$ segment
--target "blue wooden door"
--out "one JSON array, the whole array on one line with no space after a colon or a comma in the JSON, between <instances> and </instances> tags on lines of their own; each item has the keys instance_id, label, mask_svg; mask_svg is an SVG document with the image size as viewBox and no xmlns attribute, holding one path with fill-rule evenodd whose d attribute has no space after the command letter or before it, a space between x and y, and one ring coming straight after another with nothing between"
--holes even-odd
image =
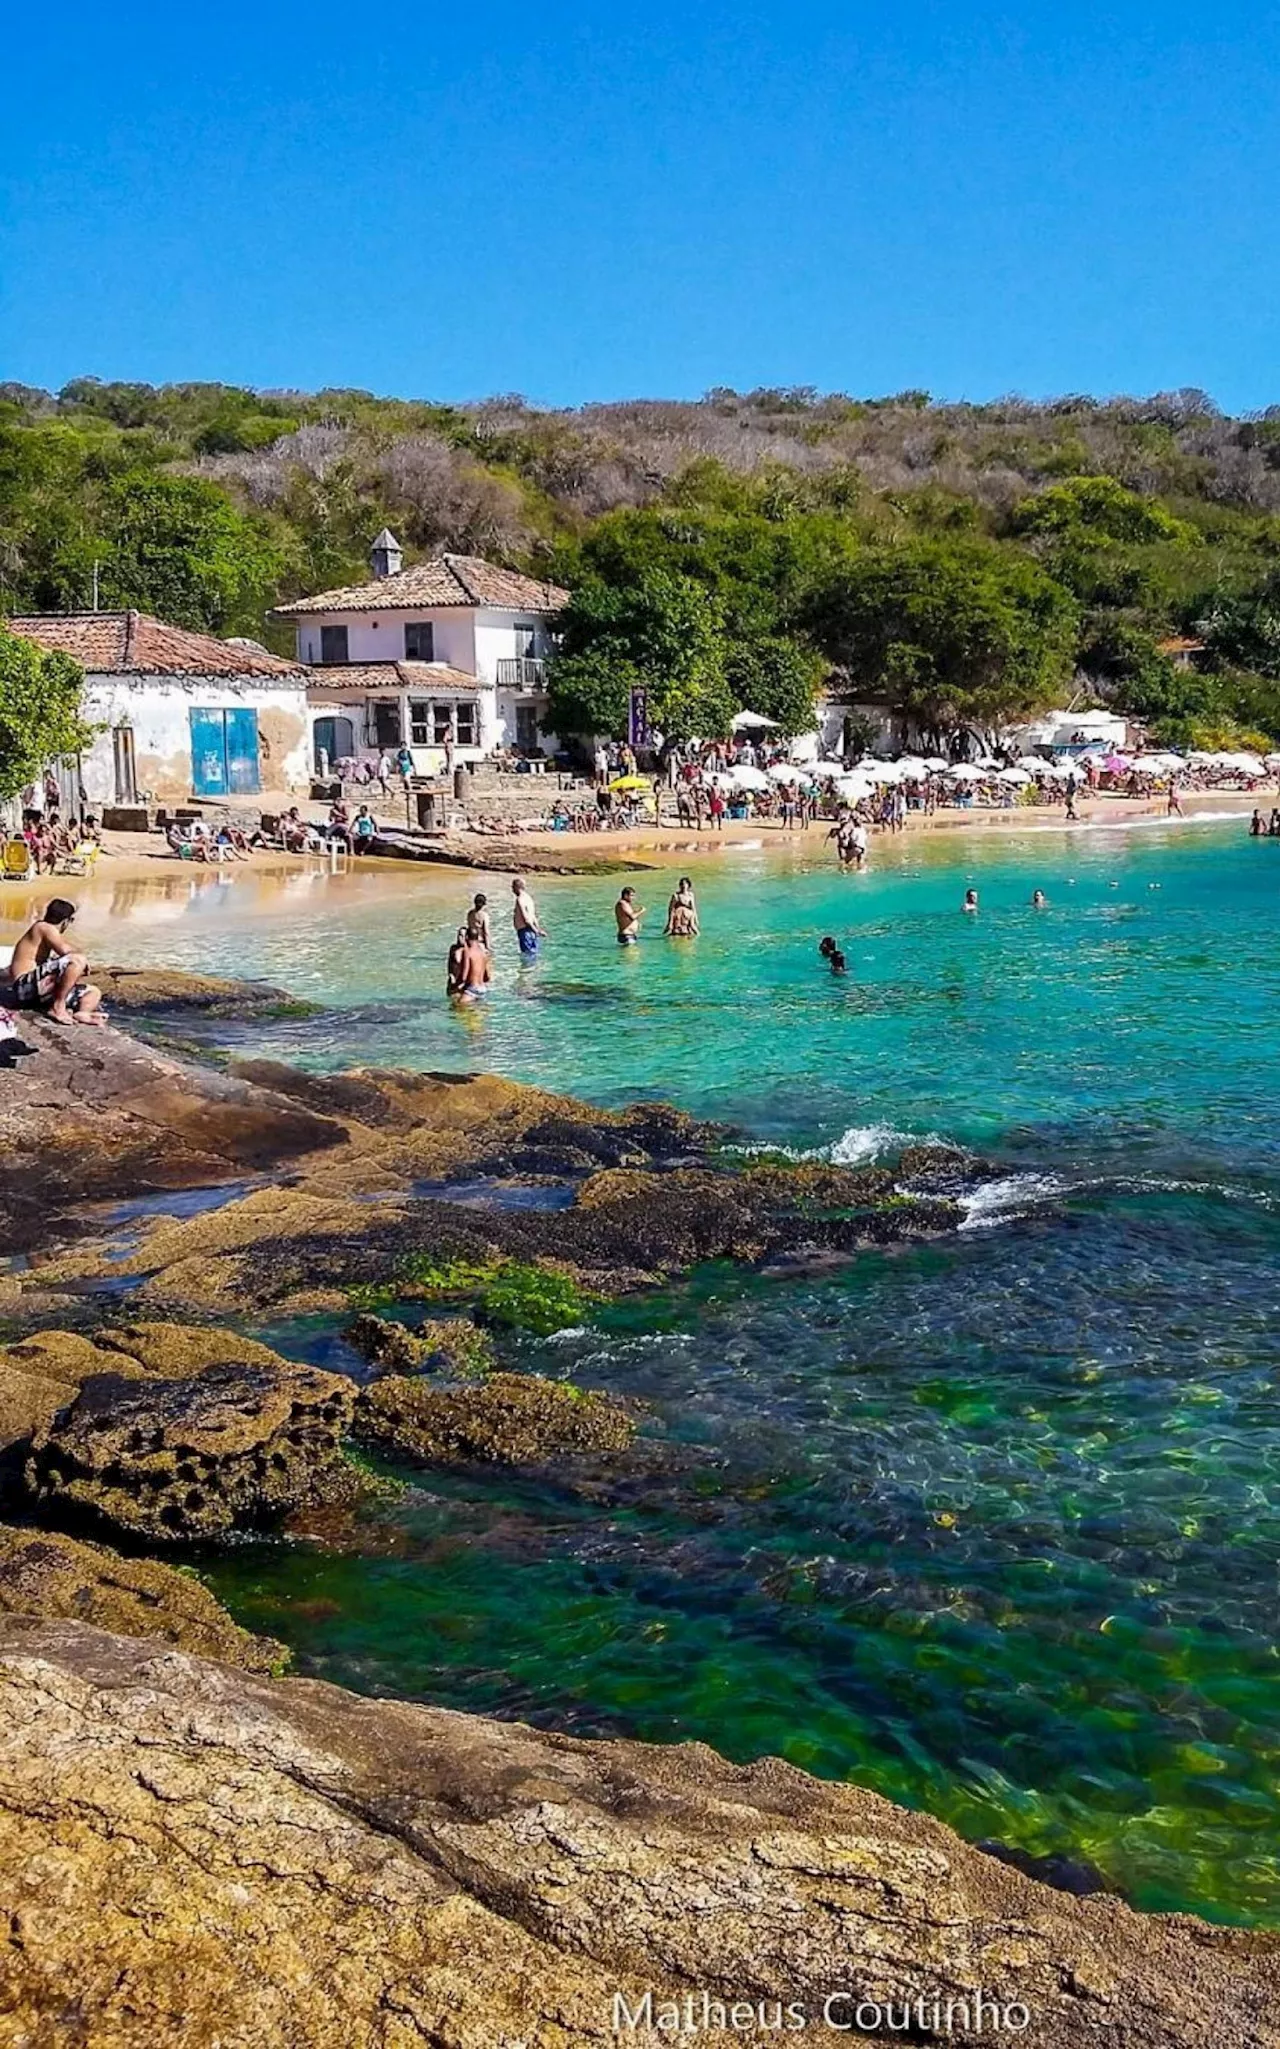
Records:
<instances>
[{"instance_id":1,"label":"blue wooden door","mask_svg":"<svg viewBox=\"0 0 1280 2049\"><path fill-rule=\"evenodd\" d=\"M228 790L225 720L222 710L194 709L190 711L192 778L193 793L199 797L223 797Z\"/></svg>"},{"instance_id":2,"label":"blue wooden door","mask_svg":"<svg viewBox=\"0 0 1280 2049\"><path fill-rule=\"evenodd\" d=\"M259 766L259 743L257 713L252 709L237 707L228 709L225 714L227 775L228 788L233 795L256 794L260 789Z\"/></svg>"},{"instance_id":3,"label":"blue wooden door","mask_svg":"<svg viewBox=\"0 0 1280 2049\"><path fill-rule=\"evenodd\" d=\"M193 793L198 797L218 798L233 794L256 794L260 788L258 723L256 710L235 707L226 709L191 709L190 715Z\"/></svg>"}]
</instances>

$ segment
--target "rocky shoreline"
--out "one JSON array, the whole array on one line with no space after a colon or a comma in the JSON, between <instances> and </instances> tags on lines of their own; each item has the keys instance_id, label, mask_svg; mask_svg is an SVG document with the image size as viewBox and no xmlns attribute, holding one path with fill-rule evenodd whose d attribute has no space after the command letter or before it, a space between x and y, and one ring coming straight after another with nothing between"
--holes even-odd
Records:
<instances>
[{"instance_id":1,"label":"rocky shoreline","mask_svg":"<svg viewBox=\"0 0 1280 2049\"><path fill-rule=\"evenodd\" d=\"M184 1552L262 1530L320 1532L379 1484L365 1453L431 1472L487 1464L553 1469L571 1485L642 1484L664 1448L614 1396L504 1368L504 1333L554 1333L616 1297L667 1283L709 1260L790 1271L953 1231L982 1164L941 1147L908 1150L892 1168L851 1169L733 1154L722 1133L657 1104L614 1113L487 1076L298 1073L265 1061L212 1066L125 1034L66 1031L36 1021L0 1107L0 1202L12 1257L0 1279L0 1679L11 1701L0 1768L3 1899L13 1930L0 1983L0 2042L377 2043L516 2049L615 2039L613 1996L799 2002L812 2041L848 2039L817 1996L855 1982L869 2000L987 1995L1027 2007L1023 2041L1050 2044L1270 2044L1280 1942L1060 1895L865 1791L825 1786L771 1761L740 1771L699 1748L584 1743L280 1679L284 1648L239 1628L183 1564ZM290 1000L280 990L116 973L114 1005L170 1030L192 1008L233 1016ZM298 1364L236 1326L322 1311L343 1331L349 1372ZM635 2040L671 2038L655 2020Z\"/></svg>"}]
</instances>

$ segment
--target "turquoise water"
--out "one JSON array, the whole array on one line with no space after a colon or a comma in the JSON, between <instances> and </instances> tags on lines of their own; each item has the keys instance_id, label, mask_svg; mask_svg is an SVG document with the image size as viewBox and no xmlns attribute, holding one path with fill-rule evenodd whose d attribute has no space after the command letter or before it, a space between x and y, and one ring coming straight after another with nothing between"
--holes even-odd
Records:
<instances>
[{"instance_id":1,"label":"turquoise water","mask_svg":"<svg viewBox=\"0 0 1280 2049\"><path fill-rule=\"evenodd\" d=\"M772 1281L713 1271L660 1299L613 1307L582 1332L506 1342L512 1361L645 1398L658 1472L591 1496L541 1480L415 1477L403 1499L378 1505L349 1554L256 1544L216 1563L213 1579L239 1615L289 1638L304 1668L362 1687L512 1713L585 1731L703 1737L737 1758L775 1750L827 1776L852 1776L945 1816L968 1834L1086 1859L1139 1904L1280 1924L1278 1561L1280 1557L1280 1143L1274 1106L1280 1075L1280 843L1249 843L1238 825L880 844L864 877L736 852L699 880L703 939L614 946L607 880L545 881L536 892L553 936L541 963L520 969L503 933L494 996L460 1017L439 996L444 947L471 880L388 896L362 877L316 885L304 901L238 917L234 887L204 893L164 923L113 923L111 950L185 966L257 973L346 1011L255 1029L252 1043L306 1062L488 1067L614 1102L652 1093L735 1123L747 1137L859 1160L927 1132L982 1145L1005 1169L952 1243L864 1257L837 1278ZM825 930L841 938L851 975L833 983L814 954ZM665 904L667 874L637 879L642 901ZM281 1342L314 1353L327 1333L295 1328ZM976 920L958 910L969 882L981 891Z\"/></svg>"}]
</instances>

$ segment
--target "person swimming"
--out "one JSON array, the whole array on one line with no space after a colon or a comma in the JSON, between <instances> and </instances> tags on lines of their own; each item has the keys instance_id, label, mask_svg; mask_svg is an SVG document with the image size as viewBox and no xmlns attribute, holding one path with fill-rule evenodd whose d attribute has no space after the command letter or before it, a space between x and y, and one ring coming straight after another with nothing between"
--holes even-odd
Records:
<instances>
[{"instance_id":1,"label":"person swimming","mask_svg":"<svg viewBox=\"0 0 1280 2049\"><path fill-rule=\"evenodd\" d=\"M832 936L826 936L821 940L818 950L820 955L827 963L832 974L838 976L844 976L847 971L846 957Z\"/></svg>"},{"instance_id":2,"label":"person swimming","mask_svg":"<svg viewBox=\"0 0 1280 2049\"><path fill-rule=\"evenodd\" d=\"M1031 900L1032 907L1039 908L1047 907L1047 899L1043 891L1037 888L1033 893Z\"/></svg>"},{"instance_id":3,"label":"person swimming","mask_svg":"<svg viewBox=\"0 0 1280 2049\"><path fill-rule=\"evenodd\" d=\"M979 909L978 895L976 889L972 887L966 890L962 908L965 913L977 913Z\"/></svg>"}]
</instances>

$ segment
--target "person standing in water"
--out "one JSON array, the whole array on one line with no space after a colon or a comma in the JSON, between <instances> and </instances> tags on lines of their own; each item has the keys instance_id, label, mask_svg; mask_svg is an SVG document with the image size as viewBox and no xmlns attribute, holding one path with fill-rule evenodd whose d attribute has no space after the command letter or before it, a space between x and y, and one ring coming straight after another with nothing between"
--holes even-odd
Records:
<instances>
[{"instance_id":1,"label":"person standing in water","mask_svg":"<svg viewBox=\"0 0 1280 2049\"><path fill-rule=\"evenodd\" d=\"M537 957L541 938L546 936L545 929L541 926L534 901L527 888L524 878L519 876L512 879L513 907L513 923L521 954L529 958Z\"/></svg>"},{"instance_id":2,"label":"person standing in water","mask_svg":"<svg viewBox=\"0 0 1280 2049\"><path fill-rule=\"evenodd\" d=\"M972 887L966 890L962 908L965 913L976 914L979 909L978 895L976 889Z\"/></svg>"},{"instance_id":3,"label":"person standing in water","mask_svg":"<svg viewBox=\"0 0 1280 2049\"><path fill-rule=\"evenodd\" d=\"M476 939L488 954L492 951L490 914L487 905L487 896L483 893L477 893L474 897L472 906L467 915L467 931L470 938Z\"/></svg>"},{"instance_id":4,"label":"person standing in water","mask_svg":"<svg viewBox=\"0 0 1280 2049\"><path fill-rule=\"evenodd\" d=\"M847 971L846 959L843 952L838 946L833 936L826 936L821 940L818 950L820 955L826 962L833 976L843 977Z\"/></svg>"},{"instance_id":5,"label":"person standing in water","mask_svg":"<svg viewBox=\"0 0 1280 2049\"><path fill-rule=\"evenodd\" d=\"M629 886L623 888L614 908L617 927L617 939L619 944L625 946L633 945L637 942L640 931L640 921L644 914L644 908L634 903L634 890Z\"/></svg>"},{"instance_id":6,"label":"person standing in water","mask_svg":"<svg viewBox=\"0 0 1280 2049\"><path fill-rule=\"evenodd\" d=\"M700 928L695 896L691 879L687 877L680 877L676 890L669 900L665 936L693 937L698 936Z\"/></svg>"}]
</instances>

